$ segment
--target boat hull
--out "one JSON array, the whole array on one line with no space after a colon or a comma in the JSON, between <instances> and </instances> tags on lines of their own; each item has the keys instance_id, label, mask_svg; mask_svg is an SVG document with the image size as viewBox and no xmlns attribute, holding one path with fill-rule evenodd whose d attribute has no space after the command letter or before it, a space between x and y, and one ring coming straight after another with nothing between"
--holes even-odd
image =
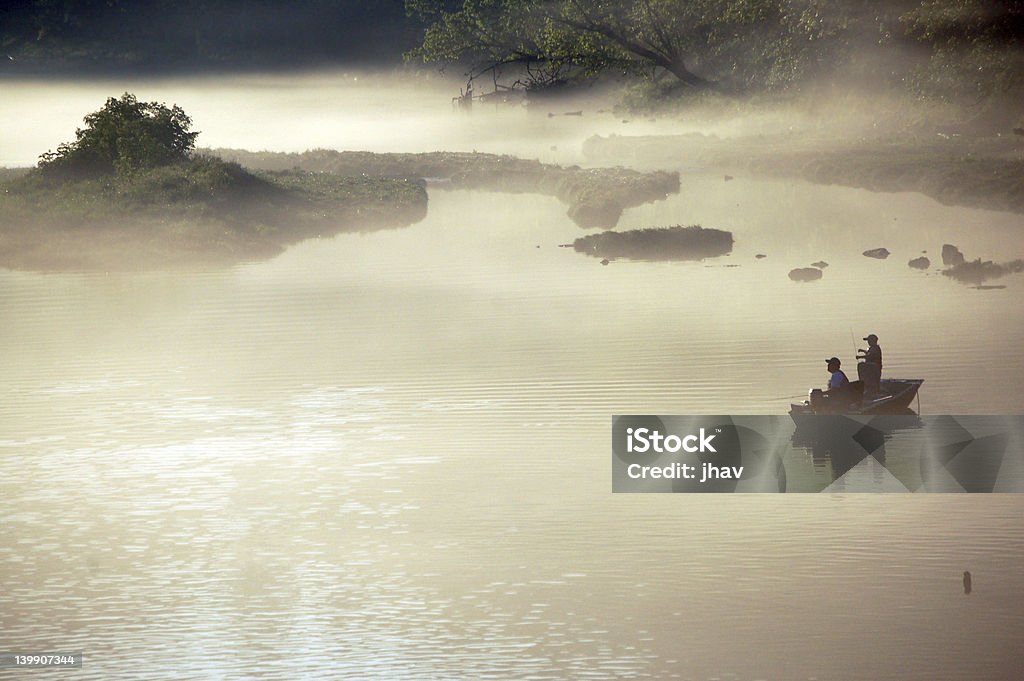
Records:
<instances>
[{"instance_id":1,"label":"boat hull","mask_svg":"<svg viewBox=\"0 0 1024 681\"><path fill-rule=\"evenodd\" d=\"M847 404L838 409L829 404L822 408L817 408L807 401L801 404L791 404L790 415L798 425L803 417L825 414L836 415L872 415L913 413L909 408L924 381L920 379L883 379L880 383L880 393L877 397Z\"/></svg>"}]
</instances>

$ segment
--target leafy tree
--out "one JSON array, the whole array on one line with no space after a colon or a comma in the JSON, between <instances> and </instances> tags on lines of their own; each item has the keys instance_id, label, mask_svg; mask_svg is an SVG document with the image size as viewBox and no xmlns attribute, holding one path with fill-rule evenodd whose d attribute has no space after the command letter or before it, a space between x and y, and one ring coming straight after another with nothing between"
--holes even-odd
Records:
<instances>
[{"instance_id":1,"label":"leafy tree","mask_svg":"<svg viewBox=\"0 0 1024 681\"><path fill-rule=\"evenodd\" d=\"M180 107L150 102L141 102L132 94L126 93L120 98L109 98L103 108L84 117L86 127L76 130L76 141L59 145L56 151L49 151L41 156L38 166L43 173L68 177L90 177L110 174L129 175L140 169L157 167L187 160L194 147L194 141L199 132L190 132L192 121Z\"/></svg>"},{"instance_id":2,"label":"leafy tree","mask_svg":"<svg viewBox=\"0 0 1024 681\"><path fill-rule=\"evenodd\" d=\"M1001 95L1019 98L1024 92L1024 0L923 0L916 8L903 14L900 19L906 33L929 47L931 52L929 64L915 73L911 83L923 94L946 97L970 94L978 98Z\"/></svg>"},{"instance_id":3,"label":"leafy tree","mask_svg":"<svg viewBox=\"0 0 1024 681\"><path fill-rule=\"evenodd\" d=\"M669 75L686 86L701 88L721 79L740 85L781 86L798 79L815 69L843 31L847 17L830 13L824 0L466 0L456 7L448 0L407 0L407 8L429 23L422 45L409 56L437 62L467 62L477 71L514 64L528 70L540 67L542 75L574 72L589 75L603 71L637 72L654 77Z\"/></svg>"}]
</instances>

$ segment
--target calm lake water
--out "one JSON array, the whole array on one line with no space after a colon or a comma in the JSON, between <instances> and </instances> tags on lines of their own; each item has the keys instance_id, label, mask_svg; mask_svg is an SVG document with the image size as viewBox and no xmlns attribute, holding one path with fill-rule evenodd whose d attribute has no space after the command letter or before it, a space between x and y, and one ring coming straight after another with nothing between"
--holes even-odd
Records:
<instances>
[{"instance_id":1,"label":"calm lake water","mask_svg":"<svg viewBox=\"0 0 1024 681\"><path fill-rule=\"evenodd\" d=\"M270 261L188 272L0 274L0 650L83 650L86 664L78 672L32 672L31 678L495 679L1015 679L1024 627L1024 498L1014 495L611 495L611 415L620 413L779 414L825 376L823 358L836 353L852 366L853 339L879 334L889 377L925 378L920 407L925 414L1018 414L1024 373L1024 274L993 282L1006 288L980 291L905 265L924 250L936 262L943 242L956 243L971 258L1024 258L1024 220L1020 215L945 207L925 197L741 177L731 182L689 168L678 196L626 211L619 228L698 223L735 232L733 255L700 263L599 262L558 246L583 234L554 198L431 189L427 219L407 228L303 242ZM4 163L23 164L66 137L82 115L129 86L143 98L179 102L193 116L205 145L296 150L314 146L384 150L477 149L576 162L583 138L628 126L612 116L549 117L516 110L453 116L450 85L310 78L6 85L0 120L21 127L0 140ZM794 284L787 271L823 259L830 264L818 283ZM860 251L883 246L894 253L887 261L864 258ZM51 112L34 123L18 116L47 103ZM973 594L962 594L962 571L974 573Z\"/></svg>"}]
</instances>

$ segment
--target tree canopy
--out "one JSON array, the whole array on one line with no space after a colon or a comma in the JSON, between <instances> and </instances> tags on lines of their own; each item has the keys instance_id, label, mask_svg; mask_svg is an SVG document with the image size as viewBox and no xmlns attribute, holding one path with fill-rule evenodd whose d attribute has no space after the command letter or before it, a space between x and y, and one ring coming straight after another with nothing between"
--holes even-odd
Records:
<instances>
[{"instance_id":1,"label":"tree canopy","mask_svg":"<svg viewBox=\"0 0 1024 681\"><path fill-rule=\"evenodd\" d=\"M119 98L108 98L103 108L84 117L85 127L77 129L75 141L59 145L57 150L43 153L37 166L44 174L75 177L89 177L116 173L126 175L138 170L172 164L189 159L198 132L190 132L192 121L178 105L170 107L156 102L141 102L132 94L126 93Z\"/></svg>"},{"instance_id":2,"label":"tree canopy","mask_svg":"<svg viewBox=\"0 0 1024 681\"><path fill-rule=\"evenodd\" d=\"M940 95L965 94L981 98L1002 94L1021 96L1024 92L1024 0L923 0L913 9L900 17L901 26L908 35L928 47L930 54L929 62L912 74L913 84L919 90Z\"/></svg>"},{"instance_id":3,"label":"tree canopy","mask_svg":"<svg viewBox=\"0 0 1024 681\"><path fill-rule=\"evenodd\" d=\"M668 76L691 88L778 89L797 84L856 60L869 65L887 63L890 71L904 69L894 80L922 84L924 80L906 75L930 60L941 67L966 55L987 65L980 76L976 64L957 70L960 78L997 82L996 74L1012 78L1018 58L1004 48L1020 49L1024 23L1024 0L849 0L839 3L822 0L462 0L406 0L407 9L428 24L421 46L408 56L426 61L466 64L471 74L511 66L526 74L525 85L540 86L556 83L570 75L585 76L603 72L637 73L656 78Z\"/></svg>"}]
</instances>

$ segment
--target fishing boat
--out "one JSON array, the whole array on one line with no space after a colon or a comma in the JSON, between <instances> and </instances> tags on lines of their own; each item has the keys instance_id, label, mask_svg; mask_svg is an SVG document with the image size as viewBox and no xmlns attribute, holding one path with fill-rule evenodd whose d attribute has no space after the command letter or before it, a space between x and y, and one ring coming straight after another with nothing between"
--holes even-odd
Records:
<instances>
[{"instance_id":1,"label":"fishing boat","mask_svg":"<svg viewBox=\"0 0 1024 681\"><path fill-rule=\"evenodd\" d=\"M879 391L876 395L865 397L863 382L859 380L849 383L849 389L839 393L830 394L818 389L811 390L807 400L799 404L791 404L790 415L795 421L804 416L825 414L836 415L863 415L906 414L920 387L924 383L923 379L881 379Z\"/></svg>"}]
</instances>

